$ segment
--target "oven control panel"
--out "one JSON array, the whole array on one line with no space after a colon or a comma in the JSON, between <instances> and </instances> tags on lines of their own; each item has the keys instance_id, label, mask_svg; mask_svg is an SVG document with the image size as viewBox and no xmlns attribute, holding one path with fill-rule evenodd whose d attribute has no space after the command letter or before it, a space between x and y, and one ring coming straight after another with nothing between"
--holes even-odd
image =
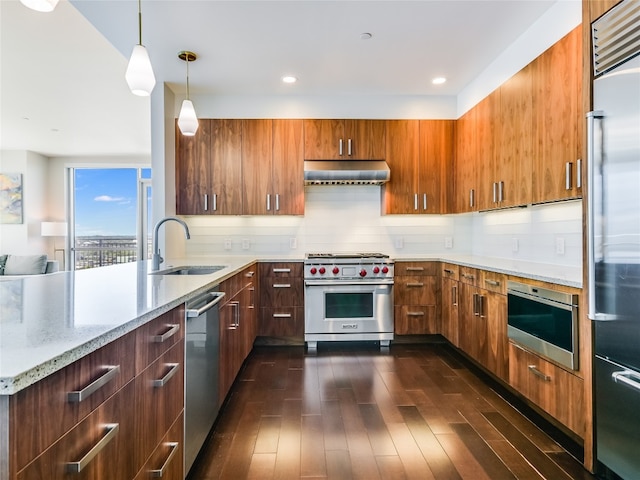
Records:
<instances>
[{"instance_id":1,"label":"oven control panel","mask_svg":"<svg viewBox=\"0 0 640 480\"><path fill-rule=\"evenodd\" d=\"M308 279L374 279L379 278L392 279L394 275L394 268L392 262L384 262L368 264L359 263L347 264L334 264L320 262L305 264L304 271L304 277Z\"/></svg>"}]
</instances>

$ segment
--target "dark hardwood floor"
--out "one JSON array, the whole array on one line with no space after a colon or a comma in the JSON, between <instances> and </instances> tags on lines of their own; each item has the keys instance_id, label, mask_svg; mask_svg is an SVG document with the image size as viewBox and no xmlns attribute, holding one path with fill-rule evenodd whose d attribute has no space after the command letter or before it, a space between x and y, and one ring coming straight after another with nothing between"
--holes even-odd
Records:
<instances>
[{"instance_id":1,"label":"dark hardwood floor","mask_svg":"<svg viewBox=\"0 0 640 480\"><path fill-rule=\"evenodd\" d=\"M307 478L383 480L408 479L546 479L553 480L594 478L556 442L515 409L484 381L446 344L392 345L386 354L368 345L336 344L326 347L320 344L317 355L307 355L303 347L255 347L235 383L214 430L189 476L189 480L230 479L292 479Z\"/></svg>"}]
</instances>

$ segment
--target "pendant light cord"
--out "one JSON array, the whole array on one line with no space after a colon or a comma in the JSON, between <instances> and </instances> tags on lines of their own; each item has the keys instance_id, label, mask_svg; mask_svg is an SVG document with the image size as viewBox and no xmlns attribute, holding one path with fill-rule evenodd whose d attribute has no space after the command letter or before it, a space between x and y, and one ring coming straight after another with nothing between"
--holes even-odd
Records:
<instances>
[{"instance_id":1,"label":"pendant light cord","mask_svg":"<svg viewBox=\"0 0 640 480\"><path fill-rule=\"evenodd\" d=\"M186 57L186 65L187 69L186 82L186 86L187 100L191 99L190 98L189 87L189 54L187 54Z\"/></svg>"},{"instance_id":2,"label":"pendant light cord","mask_svg":"<svg viewBox=\"0 0 640 480\"><path fill-rule=\"evenodd\" d=\"M139 16L138 14L139 20L139 45L142 45L142 23L141 4L141 0L138 0L139 8Z\"/></svg>"}]
</instances>

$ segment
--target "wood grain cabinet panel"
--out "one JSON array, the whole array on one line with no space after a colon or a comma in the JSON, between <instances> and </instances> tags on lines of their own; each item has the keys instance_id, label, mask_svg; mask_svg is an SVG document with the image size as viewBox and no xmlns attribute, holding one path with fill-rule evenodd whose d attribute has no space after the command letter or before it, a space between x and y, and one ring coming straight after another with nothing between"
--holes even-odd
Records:
<instances>
[{"instance_id":1,"label":"wood grain cabinet panel","mask_svg":"<svg viewBox=\"0 0 640 480\"><path fill-rule=\"evenodd\" d=\"M396 262L394 266L394 309L395 333L399 335L430 334L440 333L440 324L439 305L440 293L439 266L438 262Z\"/></svg>"},{"instance_id":2,"label":"wood grain cabinet panel","mask_svg":"<svg viewBox=\"0 0 640 480\"><path fill-rule=\"evenodd\" d=\"M385 159L386 127L384 120L370 120L354 119L312 120L304 120L304 159L309 160L356 160Z\"/></svg>"},{"instance_id":3,"label":"wood grain cabinet panel","mask_svg":"<svg viewBox=\"0 0 640 480\"><path fill-rule=\"evenodd\" d=\"M460 288L458 279L459 277L459 266L452 264L442 263L441 276L441 313L442 317L441 334L456 347L460 347L459 338L459 310Z\"/></svg>"},{"instance_id":4,"label":"wood grain cabinet panel","mask_svg":"<svg viewBox=\"0 0 640 480\"><path fill-rule=\"evenodd\" d=\"M390 180L381 187L383 214L402 214L414 212L416 188L416 166L419 161L420 147L419 120L389 120L386 122L387 134L386 160L391 172Z\"/></svg>"},{"instance_id":5,"label":"wood grain cabinet panel","mask_svg":"<svg viewBox=\"0 0 640 480\"><path fill-rule=\"evenodd\" d=\"M195 136L186 136L182 134L176 124L175 131L176 153L175 157L176 167L176 213L182 215L202 215L210 213L207 195L211 195L211 167L210 150L212 121L208 119L199 119L199 127Z\"/></svg>"},{"instance_id":6,"label":"wood grain cabinet panel","mask_svg":"<svg viewBox=\"0 0 640 480\"><path fill-rule=\"evenodd\" d=\"M273 134L273 124L271 119L252 120L242 120L242 156L243 204L242 213L250 215L271 213L271 203L267 200L271 192L273 179L272 156Z\"/></svg>"},{"instance_id":7,"label":"wood grain cabinet panel","mask_svg":"<svg viewBox=\"0 0 640 480\"><path fill-rule=\"evenodd\" d=\"M136 354L135 358L136 374L140 373L175 344L184 340L185 324L185 307L183 305L170 311L145 324L136 330Z\"/></svg>"},{"instance_id":8,"label":"wood grain cabinet panel","mask_svg":"<svg viewBox=\"0 0 640 480\"><path fill-rule=\"evenodd\" d=\"M304 295L303 262L280 262L278 263L259 263L260 277L260 307L258 335L270 337L288 337L302 341L304 333Z\"/></svg>"},{"instance_id":9,"label":"wood grain cabinet panel","mask_svg":"<svg viewBox=\"0 0 640 480\"><path fill-rule=\"evenodd\" d=\"M184 480L184 469L183 465L184 447L184 417L182 413L174 422L172 426L137 475L134 480L146 480L150 478L161 478L167 480Z\"/></svg>"},{"instance_id":10,"label":"wood grain cabinet panel","mask_svg":"<svg viewBox=\"0 0 640 480\"><path fill-rule=\"evenodd\" d=\"M272 177L273 182L271 195L275 197L271 199L272 205L271 211L275 214L292 215L304 215L304 149L303 120L275 119L273 123Z\"/></svg>"},{"instance_id":11,"label":"wood grain cabinet panel","mask_svg":"<svg viewBox=\"0 0 640 480\"><path fill-rule=\"evenodd\" d=\"M478 191L476 173L478 161L477 152L476 115L478 110L473 108L460 117L457 121L455 132L455 181L453 209L455 213L464 213L478 210Z\"/></svg>"}]
</instances>

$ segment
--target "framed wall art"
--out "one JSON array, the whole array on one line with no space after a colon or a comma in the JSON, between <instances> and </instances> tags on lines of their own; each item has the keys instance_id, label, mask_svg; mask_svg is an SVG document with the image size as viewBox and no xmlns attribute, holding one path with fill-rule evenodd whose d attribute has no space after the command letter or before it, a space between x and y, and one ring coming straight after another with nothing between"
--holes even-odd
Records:
<instances>
[{"instance_id":1,"label":"framed wall art","mask_svg":"<svg viewBox=\"0 0 640 480\"><path fill-rule=\"evenodd\" d=\"M22 174L18 173L0 173L0 224L19 224L23 223L23 195Z\"/></svg>"}]
</instances>

